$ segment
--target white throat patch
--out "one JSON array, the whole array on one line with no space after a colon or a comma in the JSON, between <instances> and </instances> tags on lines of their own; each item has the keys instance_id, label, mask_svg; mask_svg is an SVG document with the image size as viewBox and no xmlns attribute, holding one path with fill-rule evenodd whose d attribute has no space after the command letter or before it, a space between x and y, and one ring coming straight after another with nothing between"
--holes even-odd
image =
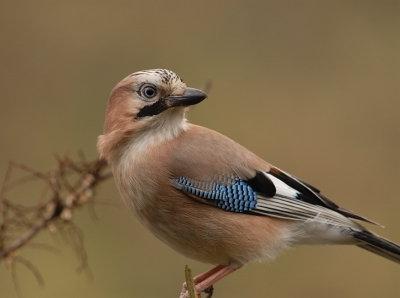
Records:
<instances>
[{"instance_id":1,"label":"white throat patch","mask_svg":"<svg viewBox=\"0 0 400 298\"><path fill-rule=\"evenodd\" d=\"M139 121L148 121L147 125L145 129L135 134L132 139L128 144L134 152L138 153L149 148L150 147L165 141L169 141L175 138L183 131L187 131L189 127L185 115L185 111L181 110L185 108L178 107L180 108L173 108L158 115L152 117L148 119L143 119Z\"/></svg>"}]
</instances>

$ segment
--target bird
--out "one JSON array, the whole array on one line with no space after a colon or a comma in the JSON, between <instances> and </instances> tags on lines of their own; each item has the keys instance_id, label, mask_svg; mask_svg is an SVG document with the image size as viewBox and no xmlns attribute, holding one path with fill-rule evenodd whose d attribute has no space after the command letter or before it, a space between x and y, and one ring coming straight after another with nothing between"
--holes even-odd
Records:
<instances>
[{"instance_id":1,"label":"bird","mask_svg":"<svg viewBox=\"0 0 400 298\"><path fill-rule=\"evenodd\" d=\"M207 94L201 90L188 87L178 75L167 69L152 69L135 72L119 82L111 92L106 110L103 134L99 136L97 145L100 157L108 162L112 170L116 185L123 200L142 224L161 241L186 257L215 266L210 270L195 277L194 282L198 294L211 289L213 284L250 262L274 259L281 252L298 245L331 245L335 244L354 245L400 264L400 246L378 235L364 227L360 222L377 223L347 209L341 207L322 194L318 188L274 166L231 139L215 131L188 122L186 116L191 107L207 99ZM179 297L189 297L185 283Z\"/></svg>"}]
</instances>

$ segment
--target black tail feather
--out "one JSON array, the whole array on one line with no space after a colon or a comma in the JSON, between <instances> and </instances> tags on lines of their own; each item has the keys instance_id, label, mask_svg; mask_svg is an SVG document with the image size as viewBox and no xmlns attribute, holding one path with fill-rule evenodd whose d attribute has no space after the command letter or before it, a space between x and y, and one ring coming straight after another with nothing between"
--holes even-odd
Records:
<instances>
[{"instance_id":1,"label":"black tail feather","mask_svg":"<svg viewBox=\"0 0 400 298\"><path fill-rule=\"evenodd\" d=\"M362 241L362 243L358 244L359 247L367 250L398 263L400 263L400 246L390 241L371 232L367 231L356 231L352 230L351 234L355 238Z\"/></svg>"}]
</instances>

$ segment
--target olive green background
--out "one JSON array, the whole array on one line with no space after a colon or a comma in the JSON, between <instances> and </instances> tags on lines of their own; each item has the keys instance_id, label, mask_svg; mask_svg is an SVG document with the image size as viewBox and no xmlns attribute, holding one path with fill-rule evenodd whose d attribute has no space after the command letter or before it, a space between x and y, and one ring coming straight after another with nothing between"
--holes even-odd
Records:
<instances>
[{"instance_id":1,"label":"olive green background","mask_svg":"<svg viewBox=\"0 0 400 298\"><path fill-rule=\"evenodd\" d=\"M336 202L385 225L386 229L370 227L384 237L400 243L400 1L56 1L33 1L3 1L0 5L1 44L0 49L0 178L4 177L8 160L16 160L46 172L54 165L53 152L75 154L80 148L92 159L96 158L96 137L101 134L108 94L117 82L132 72L153 68L168 68L179 74L190 87L201 88L208 79L214 83L208 99L193 109L188 117L192 122L209 127L227 135L275 165L315 185ZM79 264L71 246L59 235L50 236L45 231L35 241L54 245L61 251L55 254L44 250L29 248L21 249L20 254L38 267L46 282L44 287L38 286L32 274L24 266L17 266L17 275L23 297L178 297L184 278L184 267L187 263L196 275L212 267L185 258L164 245L143 228L122 203L112 180L99 187L98 197L118 206L95 205L98 220L92 220L86 207L74 213L74 220L83 231L93 279L75 272ZM273 262L248 265L215 285L215 297L400 297L400 266L355 247L300 247L285 253ZM0 265L0 297L16 297L11 277L3 261ZM19 200L32 205L38 196L29 191L20 190Z\"/></svg>"}]
</instances>

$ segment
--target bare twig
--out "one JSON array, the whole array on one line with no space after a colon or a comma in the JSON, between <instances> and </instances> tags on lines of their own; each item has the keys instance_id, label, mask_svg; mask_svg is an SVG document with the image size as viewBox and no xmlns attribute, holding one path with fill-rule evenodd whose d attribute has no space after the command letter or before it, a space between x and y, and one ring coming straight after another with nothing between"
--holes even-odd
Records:
<instances>
[{"instance_id":1,"label":"bare twig","mask_svg":"<svg viewBox=\"0 0 400 298\"><path fill-rule=\"evenodd\" d=\"M81 262L79 270L88 269L87 256L84 246L83 232L73 223L73 212L80 207L92 202L97 185L112 176L111 172L107 168L106 162L102 160L88 162L81 152L77 163L66 156L56 157L57 164L49 173L43 173L21 163L10 162L0 192L0 261L5 260L7 266L10 270L18 296L22 296L15 271L16 262L22 264L30 270L36 278L39 284L44 284L41 274L32 263L19 255L19 249L26 247L44 248L50 250L50 246L32 244L32 239L46 228L53 232L64 230L62 226L66 227ZM33 179L44 182L45 186L35 205L28 206L15 203L7 197L11 190L22 186ZM21 170L26 174L21 177L11 180L15 169Z\"/></svg>"}]
</instances>

